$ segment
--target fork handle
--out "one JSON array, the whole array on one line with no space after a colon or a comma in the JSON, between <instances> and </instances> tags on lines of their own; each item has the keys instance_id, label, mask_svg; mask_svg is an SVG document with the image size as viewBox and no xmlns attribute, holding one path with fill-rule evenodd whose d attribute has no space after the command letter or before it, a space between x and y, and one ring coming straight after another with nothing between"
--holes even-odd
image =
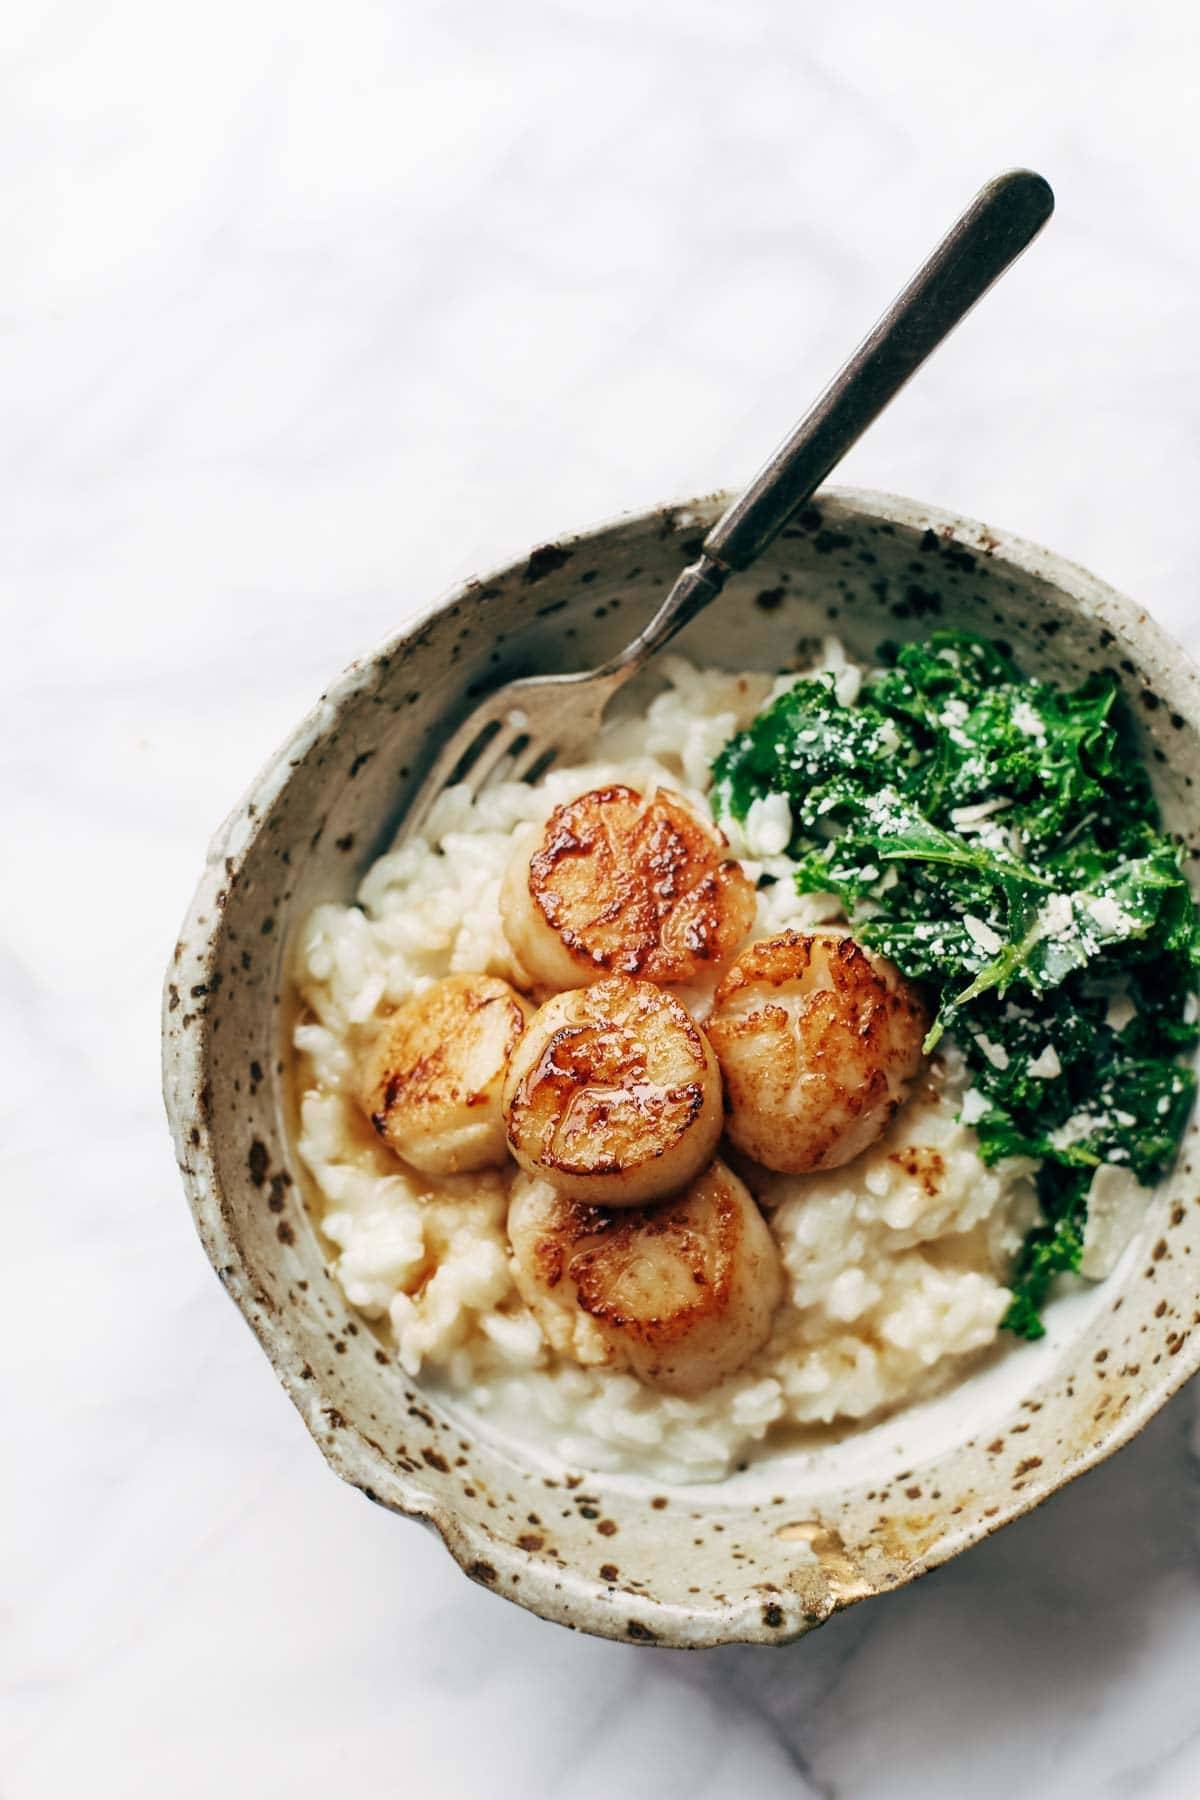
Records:
<instances>
[{"instance_id":1,"label":"fork handle","mask_svg":"<svg viewBox=\"0 0 1200 1800\"><path fill-rule=\"evenodd\" d=\"M624 667L639 666L716 597L729 573L745 569L768 548L790 517L808 498L937 346L1035 237L1054 210L1053 191L1041 176L1025 169L1002 173L983 188L740 497L734 501L705 537L701 559L684 570L651 623L619 660Z\"/></svg>"}]
</instances>

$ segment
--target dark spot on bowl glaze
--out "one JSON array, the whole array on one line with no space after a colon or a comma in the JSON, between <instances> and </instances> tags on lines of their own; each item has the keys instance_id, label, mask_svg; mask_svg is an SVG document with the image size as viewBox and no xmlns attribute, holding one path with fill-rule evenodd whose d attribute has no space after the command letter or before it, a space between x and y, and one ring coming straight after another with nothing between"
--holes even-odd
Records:
<instances>
[{"instance_id":1,"label":"dark spot on bowl glaze","mask_svg":"<svg viewBox=\"0 0 1200 1800\"><path fill-rule=\"evenodd\" d=\"M428 1466L441 1473L448 1474L450 1471L448 1462L440 1453L430 1447L422 1448L421 1454L424 1461Z\"/></svg>"},{"instance_id":2,"label":"dark spot on bowl glaze","mask_svg":"<svg viewBox=\"0 0 1200 1800\"><path fill-rule=\"evenodd\" d=\"M618 1528L616 1523L611 1519L606 1518L601 1520L596 1524L596 1529L599 1534L608 1537L616 1534Z\"/></svg>"},{"instance_id":3,"label":"dark spot on bowl glaze","mask_svg":"<svg viewBox=\"0 0 1200 1800\"><path fill-rule=\"evenodd\" d=\"M755 597L755 604L761 610L768 613L777 610L782 604L786 596L786 589L780 586L760 590Z\"/></svg>"},{"instance_id":4,"label":"dark spot on bowl glaze","mask_svg":"<svg viewBox=\"0 0 1200 1800\"><path fill-rule=\"evenodd\" d=\"M658 1634L649 1627L635 1620L628 1620L626 1624L626 1636L634 1641L650 1643L658 1641Z\"/></svg>"},{"instance_id":5,"label":"dark spot on bowl glaze","mask_svg":"<svg viewBox=\"0 0 1200 1800\"><path fill-rule=\"evenodd\" d=\"M280 1242L286 1245L292 1245L295 1241L295 1234L292 1226L285 1220L280 1220L276 1229L276 1234Z\"/></svg>"},{"instance_id":6,"label":"dark spot on bowl glaze","mask_svg":"<svg viewBox=\"0 0 1200 1800\"><path fill-rule=\"evenodd\" d=\"M785 1616L783 1610L777 1603L772 1602L763 1606L762 1611L763 1623L770 1628L777 1629L783 1626L785 1622Z\"/></svg>"},{"instance_id":7,"label":"dark spot on bowl glaze","mask_svg":"<svg viewBox=\"0 0 1200 1800\"><path fill-rule=\"evenodd\" d=\"M904 612L899 605L892 609L899 616L910 616L916 619L941 615L943 608L942 598L936 591L922 587L916 583L909 583L905 589Z\"/></svg>"},{"instance_id":8,"label":"dark spot on bowl glaze","mask_svg":"<svg viewBox=\"0 0 1200 1800\"><path fill-rule=\"evenodd\" d=\"M523 581L528 584L536 583L565 565L570 559L573 552L556 543L547 543L537 547L531 552L522 576Z\"/></svg>"},{"instance_id":9,"label":"dark spot on bowl glaze","mask_svg":"<svg viewBox=\"0 0 1200 1800\"><path fill-rule=\"evenodd\" d=\"M270 1163L269 1153L266 1145L261 1138L255 1137L251 1144L247 1159L247 1164L250 1180L255 1188L262 1188L266 1181Z\"/></svg>"}]
</instances>

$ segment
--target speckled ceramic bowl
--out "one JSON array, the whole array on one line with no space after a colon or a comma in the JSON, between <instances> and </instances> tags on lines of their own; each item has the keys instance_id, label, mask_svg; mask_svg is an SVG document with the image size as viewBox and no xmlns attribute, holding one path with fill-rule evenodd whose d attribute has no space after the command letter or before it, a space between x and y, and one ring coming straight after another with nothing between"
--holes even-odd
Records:
<instances>
[{"instance_id":1,"label":"speckled ceramic bowl","mask_svg":"<svg viewBox=\"0 0 1200 1800\"><path fill-rule=\"evenodd\" d=\"M601 661L641 626L724 502L719 496L638 516L537 549L525 560L463 589L333 684L218 834L168 974L164 1016L166 1097L186 1191L206 1250L332 1468L379 1504L431 1524L469 1576L551 1620L621 1640L684 1646L790 1639L854 1601L886 1592L969 1547L1125 1443L1196 1368L1200 1349L1200 1219L1193 1126L1174 1178L1151 1199L1140 1235L1108 1283L1055 1303L1044 1343L1010 1349L949 1394L835 1444L771 1456L713 1487L669 1491L525 1459L438 1409L340 1298L301 1200L301 1176L288 1131L286 956L289 934L316 901L349 898L362 870L381 849L435 745L487 686L518 674L564 670ZM884 636L916 637L937 621L1006 637L1029 669L1076 677L1097 666L1117 669L1143 735L1168 823L1192 845L1200 841L1200 679L1178 648L1139 609L1076 567L1031 546L900 498L831 489L686 633L681 646L700 662L769 668L791 660L801 639L831 629L864 655Z\"/></svg>"}]
</instances>

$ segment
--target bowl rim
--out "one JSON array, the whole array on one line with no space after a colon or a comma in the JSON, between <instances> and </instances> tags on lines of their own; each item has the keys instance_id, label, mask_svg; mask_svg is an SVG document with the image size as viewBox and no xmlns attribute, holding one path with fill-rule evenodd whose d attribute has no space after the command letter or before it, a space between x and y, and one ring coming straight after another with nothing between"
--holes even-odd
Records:
<instances>
[{"instance_id":1,"label":"bowl rim","mask_svg":"<svg viewBox=\"0 0 1200 1800\"><path fill-rule=\"evenodd\" d=\"M245 1318L314 1441L335 1473L375 1502L431 1527L466 1575L491 1587L480 1571L498 1563L520 1571L521 1586L504 1594L541 1618L623 1642L652 1642L659 1647L700 1648L732 1643L791 1641L824 1618L763 1636L754 1604L745 1601L721 1613L625 1593L617 1610L602 1580L519 1551L464 1519L449 1498L394 1469L350 1421L331 1433L327 1408L303 1374L304 1358L282 1319L264 1305L241 1255L217 1167L206 1091L212 1032L206 1012L197 1017L197 1030L175 1035L168 994L179 978L181 946L187 948L190 971L203 983L211 973L223 927L218 892L237 876L272 806L300 761L369 679L379 656L400 654L442 612L522 565L529 551L457 583L335 678L256 775L213 836L164 981L161 1021L163 1095L186 1197L202 1245L222 1284ZM1054 587L1086 622L1109 630L1148 664L1192 732L1200 740L1200 672L1186 651L1144 608L1069 558L955 512L882 490L832 485L821 488L809 504L833 503L872 522L928 531ZM994 1517L948 1530L882 1593L898 1590L1028 1513L1125 1446L1200 1368L1200 1333L1192 1333L1156 1381L1065 1467L1047 1469L1017 1493L1006 1489ZM733 494L718 491L624 511L548 541L576 548L619 528L667 518L684 525L723 508ZM874 1590L835 1598L827 1616L874 1596Z\"/></svg>"}]
</instances>

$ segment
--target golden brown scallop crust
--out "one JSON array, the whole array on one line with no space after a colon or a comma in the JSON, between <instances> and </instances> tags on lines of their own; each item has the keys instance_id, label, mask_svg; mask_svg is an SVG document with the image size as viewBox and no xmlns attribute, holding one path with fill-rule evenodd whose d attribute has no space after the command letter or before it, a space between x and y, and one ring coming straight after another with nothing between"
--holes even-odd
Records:
<instances>
[{"instance_id":1,"label":"golden brown scallop crust","mask_svg":"<svg viewBox=\"0 0 1200 1800\"><path fill-rule=\"evenodd\" d=\"M772 1169L796 1173L837 1166L850 1160L885 1131L919 1069L928 1016L919 994L886 959L866 951L844 932L787 933L753 944L741 953L718 987L707 1029L722 1069L729 1138L743 1152Z\"/></svg>"},{"instance_id":2,"label":"golden brown scallop crust","mask_svg":"<svg viewBox=\"0 0 1200 1800\"><path fill-rule=\"evenodd\" d=\"M682 1198L637 1211L606 1215L571 1260L570 1271L582 1309L602 1324L630 1335L648 1348L661 1350L680 1341L701 1321L722 1314L730 1300L734 1262L746 1233L743 1215L727 1184L709 1178L710 1202L705 1209L704 1230L696 1228L697 1196L691 1190ZM672 1308L657 1295L648 1305L637 1276L645 1257L671 1262L679 1292L678 1304Z\"/></svg>"},{"instance_id":3,"label":"golden brown scallop crust","mask_svg":"<svg viewBox=\"0 0 1200 1800\"><path fill-rule=\"evenodd\" d=\"M586 794L555 809L529 862L528 893L535 917L557 938L581 982L615 972L661 983L687 983L726 964L751 926L755 909L754 889L738 863L722 854L727 847L722 834L699 818L674 792L660 788L647 799L625 784L615 784Z\"/></svg>"},{"instance_id":4,"label":"golden brown scallop crust","mask_svg":"<svg viewBox=\"0 0 1200 1800\"><path fill-rule=\"evenodd\" d=\"M585 1202L633 1206L683 1186L710 1159L721 1129L720 1085L715 1059L702 1031L674 996L649 984L619 976L553 996L534 1016L523 1043L510 1062L503 1100L510 1149L522 1167Z\"/></svg>"},{"instance_id":5,"label":"golden brown scallop crust","mask_svg":"<svg viewBox=\"0 0 1200 1800\"><path fill-rule=\"evenodd\" d=\"M503 1162L507 1157L500 1095L508 1062L533 1008L503 980L491 976L465 974L446 977L399 1006L385 1021L365 1056L359 1092L360 1103L376 1133L393 1151L426 1173L454 1173Z\"/></svg>"},{"instance_id":6,"label":"golden brown scallop crust","mask_svg":"<svg viewBox=\"0 0 1200 1800\"><path fill-rule=\"evenodd\" d=\"M509 1226L517 1256L517 1282L558 1347L592 1362L600 1358L628 1368L649 1385L678 1394L699 1393L742 1366L766 1340L784 1287L777 1249L749 1193L724 1165L715 1161L678 1197L651 1207L613 1211L576 1203L543 1187L515 1200ZM570 1313L577 1308L590 1323L587 1331L570 1331Z\"/></svg>"}]
</instances>

